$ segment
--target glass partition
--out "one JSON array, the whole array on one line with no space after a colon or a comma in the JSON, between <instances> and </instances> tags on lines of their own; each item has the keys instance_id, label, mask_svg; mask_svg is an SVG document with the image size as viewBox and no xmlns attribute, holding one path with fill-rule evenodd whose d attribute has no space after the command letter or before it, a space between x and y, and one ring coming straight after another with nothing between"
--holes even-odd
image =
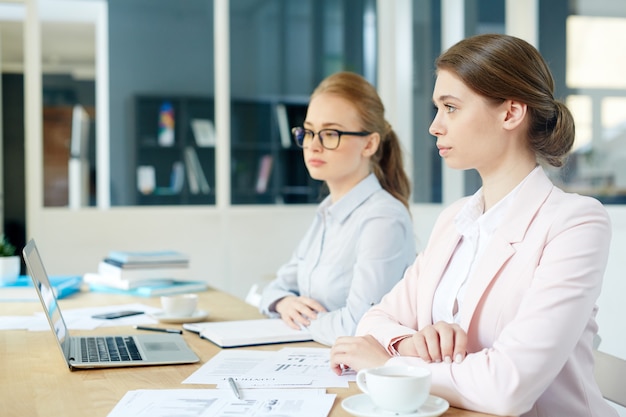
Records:
<instances>
[{"instance_id":1,"label":"glass partition","mask_svg":"<svg viewBox=\"0 0 626 417\"><path fill-rule=\"evenodd\" d=\"M615 48L615 39L626 39L626 9L622 1L600 0L595 2L579 0L575 2L563 17L563 37L565 44L559 57L565 71L562 83L563 98L573 113L576 123L576 138L573 152L564 168L553 174L554 178L566 190L594 196L604 203L626 204L626 78L626 48Z\"/></svg>"},{"instance_id":2,"label":"glass partition","mask_svg":"<svg viewBox=\"0 0 626 417\"><path fill-rule=\"evenodd\" d=\"M44 175L44 207L70 207L74 208L92 206L96 204L96 170L95 141L96 123L95 84L92 78L79 78L66 74L47 74L42 76L43 96L43 153ZM45 25L42 25L42 37L45 37Z\"/></svg>"},{"instance_id":3,"label":"glass partition","mask_svg":"<svg viewBox=\"0 0 626 417\"><path fill-rule=\"evenodd\" d=\"M553 0L539 2L539 41L538 48L549 64L555 79L555 96L566 102L573 114L576 125L576 142L565 167L558 170L549 168L549 173L557 184L566 190L594 196L604 203L626 204L626 128L626 82L623 75L626 71L626 50L617 48L611 40L626 38L626 9L620 0ZM434 116L430 99L434 77L433 63L440 50L441 10L439 1L420 0L414 2L414 106L415 110L414 131L414 143L413 202L441 202L442 182L441 163L434 146L435 141L426 131ZM464 10L465 36L486 32L505 33L506 0L465 0L463 4ZM467 196L480 187L480 180L475 171L464 172L464 191Z\"/></svg>"},{"instance_id":4,"label":"glass partition","mask_svg":"<svg viewBox=\"0 0 626 417\"><path fill-rule=\"evenodd\" d=\"M96 129L96 95L94 25L87 22L60 19L42 23L44 134L44 206L71 207L71 159L79 156L78 205L95 205L98 188L110 188L110 205L150 205L215 204L214 60L213 1L132 0L108 3L109 101L106 112L109 161L105 184L97 181ZM327 74L344 69L360 72L376 85L376 0L239 0L230 2L231 133L230 190L232 204L316 203L324 190L307 175L299 149L292 144L288 129L304 119L309 93ZM626 202L626 173L622 173L626 106L624 76L626 57L607 40L624 37L626 14L619 0L556 0L539 3L539 49L551 64L557 83L557 96L567 101L577 122L577 137L574 151L565 168L552 174L563 188L595 196L607 203ZM442 202L441 162L427 129L433 117L431 98L434 76L433 63L441 48L441 1L413 0L413 170L413 202ZM504 31L505 0L467 0L463 2L466 34ZM20 17L7 20L0 16L3 55L22 43L7 31L14 25L21 31ZM481 184L474 171L464 174L465 193L470 194ZM9 70L5 61L2 70L11 87L19 83L19 69ZM78 155L72 155L72 137L79 137L83 135Z\"/></svg>"},{"instance_id":5,"label":"glass partition","mask_svg":"<svg viewBox=\"0 0 626 417\"><path fill-rule=\"evenodd\" d=\"M303 0L299 1L266 0L253 2L231 2L230 36L231 42L231 204L317 203L323 196L322 184L309 178L302 157L302 152L291 140L290 128L302 124L306 115L308 96L323 78L336 71L349 70L371 77L376 73L371 50L375 51L375 2L371 0Z\"/></svg>"},{"instance_id":6,"label":"glass partition","mask_svg":"<svg viewBox=\"0 0 626 417\"><path fill-rule=\"evenodd\" d=\"M179 3L166 0L133 0L109 4L111 135L111 192L113 205L215 204L216 183L213 69L213 3L198 0ZM301 152L291 141L290 127L301 124L305 116L308 96L319 81L332 72L348 69L373 77L375 70L372 53L375 49L375 0L314 1L257 0L230 2L231 134L230 138L231 204L316 203L322 196L321 184L310 179L303 163Z\"/></svg>"},{"instance_id":7,"label":"glass partition","mask_svg":"<svg viewBox=\"0 0 626 417\"><path fill-rule=\"evenodd\" d=\"M96 129L95 72L96 29L92 7L75 7L73 16L64 16L62 12L72 5L70 0L42 2L39 12L40 17L43 123L43 199L45 207L82 207L95 205L95 136ZM4 128L6 133L4 143L11 156L6 162L12 172L23 170L23 158L15 158L23 145L23 114L24 25L25 7L21 4L0 4L0 38L2 42L1 57L4 86L3 104L11 116L6 118ZM19 189L20 185L12 181L8 185L8 195L23 194ZM73 155L80 164L72 164Z\"/></svg>"},{"instance_id":8,"label":"glass partition","mask_svg":"<svg viewBox=\"0 0 626 417\"><path fill-rule=\"evenodd\" d=\"M412 180L413 184L412 197L413 202L420 203L441 202L442 184L441 161L437 151L434 138L429 134L428 129L434 115L432 101L432 91L434 87L434 61L441 49L441 14L440 1L434 0L418 0L413 2L413 26L414 30L413 57L414 68L413 103L414 107L413 130L413 171Z\"/></svg>"},{"instance_id":9,"label":"glass partition","mask_svg":"<svg viewBox=\"0 0 626 417\"><path fill-rule=\"evenodd\" d=\"M429 134L428 129L435 115L432 103L432 92L434 87L435 73L434 61L442 51L441 31L442 27L441 18L441 2L436 0L416 0L413 4L414 52L414 75L413 96L414 102L413 189L413 201L417 203L443 203L442 190L442 161L437 151L435 138ZM463 5L465 14L464 18L465 36L470 36L481 33L505 33L505 0L467 0ZM480 179L476 171L467 171L463 173L464 191L466 195L474 193L480 186Z\"/></svg>"},{"instance_id":10,"label":"glass partition","mask_svg":"<svg viewBox=\"0 0 626 417\"><path fill-rule=\"evenodd\" d=\"M188 0L181 2L166 0L131 0L109 3L110 121L111 187L111 205L162 205L215 204L215 151L213 129L214 115L213 2L204 0Z\"/></svg>"}]
</instances>

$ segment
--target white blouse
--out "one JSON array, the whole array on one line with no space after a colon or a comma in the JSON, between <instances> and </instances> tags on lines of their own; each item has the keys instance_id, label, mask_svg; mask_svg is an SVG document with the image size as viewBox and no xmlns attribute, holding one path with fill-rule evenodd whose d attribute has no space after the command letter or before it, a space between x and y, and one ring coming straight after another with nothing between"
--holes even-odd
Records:
<instances>
[{"instance_id":1,"label":"white blouse","mask_svg":"<svg viewBox=\"0 0 626 417\"><path fill-rule=\"evenodd\" d=\"M433 324L442 321L450 323L460 323L460 313L465 293L477 262L484 254L485 249L494 233L511 204L517 192L528 176L524 180L488 211L484 214L484 201L482 188L477 191L468 201L455 218L455 224L458 231L462 236L435 292L432 312ZM541 168L536 166L535 170Z\"/></svg>"}]
</instances>

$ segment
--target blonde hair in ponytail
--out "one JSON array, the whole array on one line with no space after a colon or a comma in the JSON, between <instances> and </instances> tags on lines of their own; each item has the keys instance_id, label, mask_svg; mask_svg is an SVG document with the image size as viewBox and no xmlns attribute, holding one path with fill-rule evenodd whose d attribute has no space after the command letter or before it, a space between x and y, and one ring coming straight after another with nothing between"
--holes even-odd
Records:
<instances>
[{"instance_id":1,"label":"blonde hair in ponytail","mask_svg":"<svg viewBox=\"0 0 626 417\"><path fill-rule=\"evenodd\" d=\"M331 93L339 96L351 102L355 107L361 119L363 130L380 134L381 141L377 151L371 158L371 169L385 190L409 208L409 198L411 190L410 182L404 168L402 149L397 135L385 118L384 111L384 106L375 88L365 78L358 74L346 71L333 74L323 80L313 92L311 98L322 93Z\"/></svg>"}]
</instances>

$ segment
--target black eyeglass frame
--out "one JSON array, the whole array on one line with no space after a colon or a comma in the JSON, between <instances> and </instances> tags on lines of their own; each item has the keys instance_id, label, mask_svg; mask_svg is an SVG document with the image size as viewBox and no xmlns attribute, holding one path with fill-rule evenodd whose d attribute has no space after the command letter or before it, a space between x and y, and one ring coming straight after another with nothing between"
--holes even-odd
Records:
<instances>
[{"instance_id":1,"label":"black eyeglass frame","mask_svg":"<svg viewBox=\"0 0 626 417\"><path fill-rule=\"evenodd\" d=\"M372 132L360 131L359 132L353 131L343 131L336 129L322 129L317 132L301 127L295 127L291 129L292 135L297 146L304 149L304 140L308 133L314 139L316 135L319 139L321 146L328 150L334 150L338 148L340 144L341 140L341 136L345 135L356 136L364 137L372 134ZM331 148L326 146L323 141L322 136L323 132L327 132L329 131L334 132L338 135L337 140L337 145Z\"/></svg>"}]
</instances>

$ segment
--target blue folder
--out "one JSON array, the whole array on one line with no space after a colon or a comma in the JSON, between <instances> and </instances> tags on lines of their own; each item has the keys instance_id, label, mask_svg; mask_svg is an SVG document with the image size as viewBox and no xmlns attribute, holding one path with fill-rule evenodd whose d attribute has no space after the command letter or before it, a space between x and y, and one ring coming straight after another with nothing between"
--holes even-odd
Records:
<instances>
[{"instance_id":1,"label":"blue folder","mask_svg":"<svg viewBox=\"0 0 626 417\"><path fill-rule=\"evenodd\" d=\"M33 285L32 278L28 275L20 275L15 282L7 284L0 283L0 301L39 301L38 297ZM50 283L58 299L63 298L80 291L83 281L81 276L49 276Z\"/></svg>"}]
</instances>

